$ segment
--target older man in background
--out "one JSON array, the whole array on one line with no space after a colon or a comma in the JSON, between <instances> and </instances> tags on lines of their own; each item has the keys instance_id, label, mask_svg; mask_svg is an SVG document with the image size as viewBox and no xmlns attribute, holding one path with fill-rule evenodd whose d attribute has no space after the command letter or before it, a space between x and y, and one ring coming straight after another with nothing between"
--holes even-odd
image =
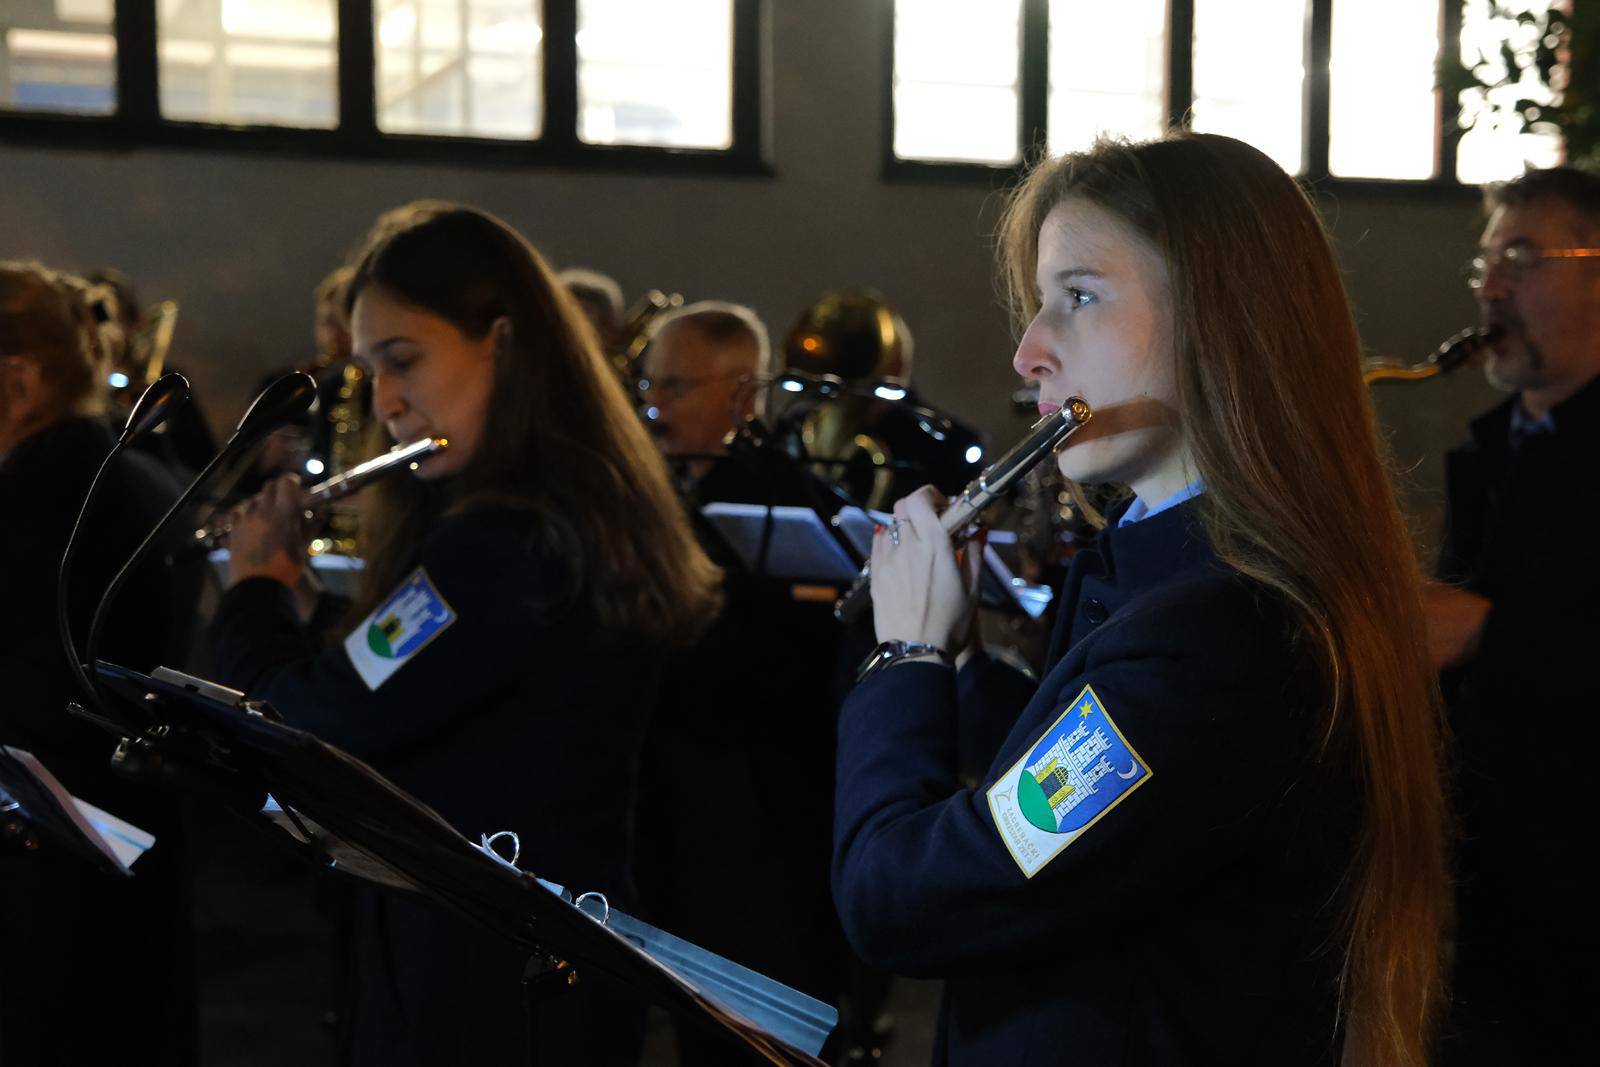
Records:
<instances>
[{"instance_id":1,"label":"older man in background","mask_svg":"<svg viewBox=\"0 0 1600 1067\"><path fill-rule=\"evenodd\" d=\"M755 380L765 372L770 359L770 346L765 326L749 307L706 300L686 306L665 316L656 328L642 360L642 388L646 417L665 455L681 464L693 482L701 479L716 463L728 434L754 413L758 386Z\"/></svg>"}]
</instances>

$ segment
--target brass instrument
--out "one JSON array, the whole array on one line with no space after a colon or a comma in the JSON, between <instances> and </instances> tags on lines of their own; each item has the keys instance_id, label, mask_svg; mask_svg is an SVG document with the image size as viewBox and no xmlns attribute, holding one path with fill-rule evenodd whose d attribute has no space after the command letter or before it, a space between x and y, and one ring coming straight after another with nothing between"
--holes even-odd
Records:
<instances>
[{"instance_id":1,"label":"brass instrument","mask_svg":"<svg viewBox=\"0 0 1600 1067\"><path fill-rule=\"evenodd\" d=\"M313 516L313 507L327 504L349 496L382 477L402 469L415 470L421 461L448 448L448 438L438 437L422 439L392 448L387 452L310 487L304 495L308 518ZM221 547L231 530L230 523L198 528L194 535L195 541L207 549Z\"/></svg>"},{"instance_id":2,"label":"brass instrument","mask_svg":"<svg viewBox=\"0 0 1600 1067\"><path fill-rule=\"evenodd\" d=\"M653 334L652 325L663 315L684 306L684 298L678 293L667 294L658 289L651 289L644 294L628 311L615 337L609 339L607 356L630 389L639 377L638 370L639 362Z\"/></svg>"},{"instance_id":3,"label":"brass instrument","mask_svg":"<svg viewBox=\"0 0 1600 1067\"><path fill-rule=\"evenodd\" d=\"M141 388L156 381L162 374L177 322L179 307L176 301L164 300L146 308L141 315L139 328L129 342L129 359L132 366L142 370Z\"/></svg>"},{"instance_id":4,"label":"brass instrument","mask_svg":"<svg viewBox=\"0 0 1600 1067\"><path fill-rule=\"evenodd\" d=\"M888 505L894 484L893 457L886 443L867 431L874 398L869 391L848 388L873 383L905 384L910 344L904 324L878 293L861 289L827 292L805 311L790 332L784 348L784 367L807 375L832 376L845 387L809 411L798 428L805 455L828 465L823 474L830 482L848 478L850 470L870 469L868 484L850 487L852 495L874 510Z\"/></svg>"},{"instance_id":5,"label":"brass instrument","mask_svg":"<svg viewBox=\"0 0 1600 1067\"><path fill-rule=\"evenodd\" d=\"M952 500L940 516L941 525L957 547L965 542L978 515L1021 478L1058 448L1093 417L1092 409L1081 397L1070 397L1061 409L1040 419L1022 440L988 467ZM864 567L850 588L835 604L834 616L842 622L851 622L870 600L870 567Z\"/></svg>"},{"instance_id":6,"label":"brass instrument","mask_svg":"<svg viewBox=\"0 0 1600 1067\"><path fill-rule=\"evenodd\" d=\"M1450 337L1423 361L1415 364L1406 364L1390 361L1369 361L1363 367L1363 381L1369 385L1382 382L1416 382L1450 372L1482 352L1492 347L1502 334L1501 328L1492 326L1485 328L1469 328Z\"/></svg>"}]
</instances>

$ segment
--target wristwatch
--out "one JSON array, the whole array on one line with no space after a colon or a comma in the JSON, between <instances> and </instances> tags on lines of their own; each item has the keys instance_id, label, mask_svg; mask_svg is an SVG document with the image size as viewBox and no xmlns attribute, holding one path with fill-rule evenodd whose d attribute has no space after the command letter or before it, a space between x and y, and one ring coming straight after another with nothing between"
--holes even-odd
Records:
<instances>
[{"instance_id":1,"label":"wristwatch","mask_svg":"<svg viewBox=\"0 0 1600 1067\"><path fill-rule=\"evenodd\" d=\"M949 657L943 649L929 643L892 640L879 643L862 662L855 677L858 684L874 674L900 661L915 657L930 655L938 657L942 663L950 663Z\"/></svg>"}]
</instances>

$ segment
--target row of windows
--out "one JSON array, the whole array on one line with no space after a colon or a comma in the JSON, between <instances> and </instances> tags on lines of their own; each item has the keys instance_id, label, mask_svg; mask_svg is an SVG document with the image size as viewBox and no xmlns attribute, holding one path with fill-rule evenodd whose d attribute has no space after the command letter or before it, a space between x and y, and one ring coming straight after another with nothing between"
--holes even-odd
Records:
<instances>
[{"instance_id":1,"label":"row of windows","mask_svg":"<svg viewBox=\"0 0 1600 1067\"><path fill-rule=\"evenodd\" d=\"M1448 166L1459 181L1477 183L1560 160L1560 138L1554 131L1525 132L1489 120L1490 105L1549 98L1531 76L1449 102L1468 131L1452 143L1435 79L1446 33L1459 33L1460 57L1495 79L1504 73L1501 41L1519 56L1537 47L1537 24L1516 14L1547 11L1556 0L1075 0L893 0L892 154L905 161L1013 166L1041 135L1052 154L1085 146L1100 134L1151 138L1185 112L1196 129L1227 133L1255 143L1288 170L1357 178L1431 179ZM350 119L341 103L340 62L369 64L370 128L379 134L535 142L560 118L576 144L755 153L749 124L736 123L736 20L755 18L746 0L160 0L8 0L0 14L0 110L93 117L119 113L119 45L130 49L129 12L153 19L154 105L160 122L334 130ZM552 78L548 28L565 26L565 82ZM362 26L362 50L343 48L339 34L350 25ZM1043 85L1030 107L1028 85Z\"/></svg>"},{"instance_id":2,"label":"row of windows","mask_svg":"<svg viewBox=\"0 0 1600 1067\"><path fill-rule=\"evenodd\" d=\"M375 127L384 133L527 140L540 138L545 129L545 4L538 0L370 0ZM576 0L576 126L578 139L590 145L630 145L723 150L733 147L733 0ZM340 20L337 0L154 0L159 115L165 121L332 130L340 123ZM0 12L0 103L18 111L110 116L118 110L116 0L19 0Z\"/></svg>"},{"instance_id":3,"label":"row of windows","mask_svg":"<svg viewBox=\"0 0 1600 1067\"><path fill-rule=\"evenodd\" d=\"M1492 122L1490 104L1508 107L1521 100L1549 103L1549 92L1528 69L1519 81L1507 81L1501 42L1522 60L1538 45L1538 21L1517 15L1542 15L1553 0L1239 0L987 0L895 0L893 152L900 160L1015 165L1031 139L1025 99L1029 77L1045 79L1040 126L1051 154L1087 147L1099 135L1152 138L1185 111L1195 129L1228 134L1254 143L1292 173L1306 173L1313 122L1326 131L1326 172L1338 177L1422 180L1440 177L1443 115L1436 73L1446 56L1447 3L1458 6L1460 59L1502 86L1461 96L1454 177L1471 184L1510 177L1528 163L1548 167L1561 159L1560 137L1554 130L1521 131L1518 124ZM1314 17L1326 17L1324 62L1318 70ZM1031 57L1026 43L1041 19L1048 47ZM1319 105L1310 93L1313 74L1327 79ZM1175 93L1174 72L1181 70L1187 84Z\"/></svg>"}]
</instances>

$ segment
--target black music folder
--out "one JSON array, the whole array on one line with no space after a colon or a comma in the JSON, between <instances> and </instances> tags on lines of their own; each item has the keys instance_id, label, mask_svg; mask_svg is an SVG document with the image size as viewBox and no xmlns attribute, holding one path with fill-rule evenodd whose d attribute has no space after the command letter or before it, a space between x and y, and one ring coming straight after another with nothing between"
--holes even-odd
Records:
<instances>
[{"instance_id":1,"label":"black music folder","mask_svg":"<svg viewBox=\"0 0 1600 1067\"><path fill-rule=\"evenodd\" d=\"M132 876L131 864L155 842L153 837L108 813L72 796L47 768L28 751L0 745L0 817L24 824L33 846L59 848L105 873L127 877Z\"/></svg>"},{"instance_id":2,"label":"black music folder","mask_svg":"<svg viewBox=\"0 0 1600 1067\"><path fill-rule=\"evenodd\" d=\"M822 1067L815 1055L838 1020L833 1008L612 909L598 894L568 892L525 871L496 852L489 837L475 845L440 816L357 759L313 735L272 720L268 708L234 702L233 691L165 669L150 677L101 661L96 671L107 687L199 741L206 762L229 768L240 791L324 862L393 891L418 892L539 955L610 976L643 998L749 1049L753 1062Z\"/></svg>"}]
</instances>

